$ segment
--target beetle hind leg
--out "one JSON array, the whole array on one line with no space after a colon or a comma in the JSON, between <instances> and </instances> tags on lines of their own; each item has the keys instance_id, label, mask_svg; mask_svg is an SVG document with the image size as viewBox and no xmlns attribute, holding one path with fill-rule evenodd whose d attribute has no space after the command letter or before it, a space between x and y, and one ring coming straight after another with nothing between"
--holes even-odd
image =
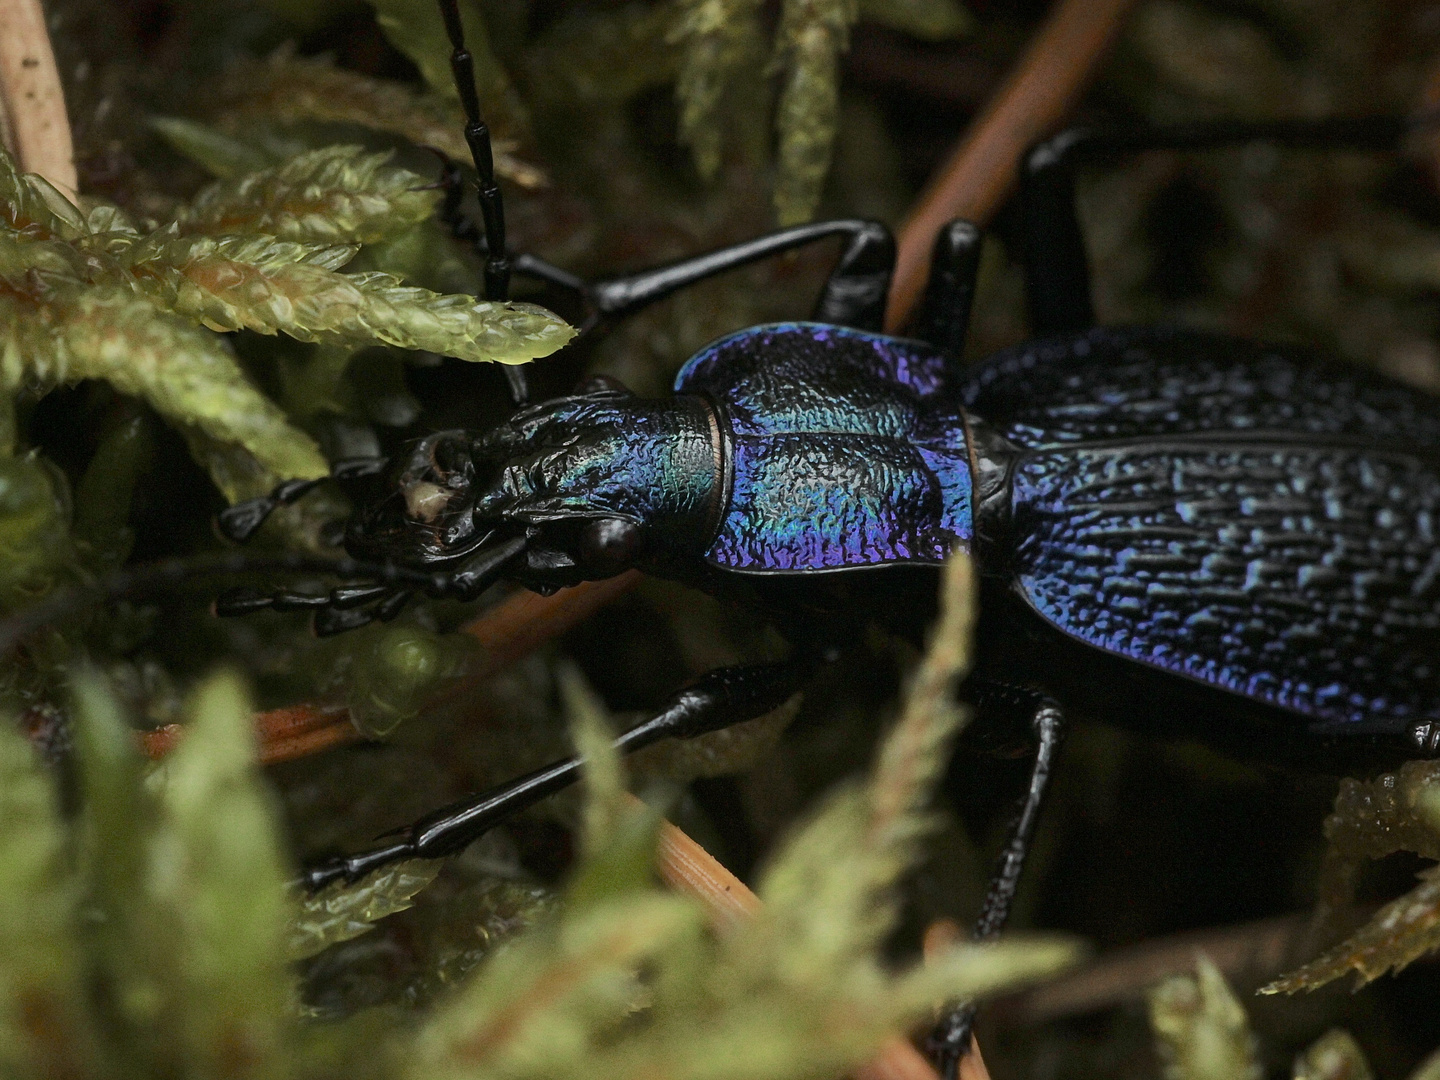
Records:
<instances>
[{"instance_id":1,"label":"beetle hind leg","mask_svg":"<svg viewBox=\"0 0 1440 1080\"><path fill-rule=\"evenodd\" d=\"M1296 149L1394 151L1413 130L1434 124L1433 113L1413 117L1383 116L1305 120L1201 122L1129 131L1106 131L1074 127L1037 143L1027 153L1020 168L1021 250L1031 331L1041 338L1082 332L1096 325L1086 245L1075 206L1075 175L1078 168L1089 162L1111 161L1152 150L1204 150L1262 142Z\"/></svg>"},{"instance_id":2,"label":"beetle hind leg","mask_svg":"<svg viewBox=\"0 0 1440 1080\"><path fill-rule=\"evenodd\" d=\"M1019 880L1044 800L1065 723L1063 713L1055 701L1033 690L973 679L966 690L982 712L996 711L1013 717L1023 708L1029 732L1037 747L1028 785L997 867L991 879L982 908L971 936L976 943L997 939L1008 918ZM976 1007L964 1002L941 1017L927 1043L944 1080L957 1080L960 1060L969 1050Z\"/></svg>"}]
</instances>

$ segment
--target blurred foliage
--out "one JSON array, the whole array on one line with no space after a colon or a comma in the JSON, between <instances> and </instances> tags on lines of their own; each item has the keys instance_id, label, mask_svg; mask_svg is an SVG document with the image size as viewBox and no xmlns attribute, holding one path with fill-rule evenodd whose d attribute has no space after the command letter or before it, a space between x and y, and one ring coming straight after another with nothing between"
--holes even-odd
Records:
<instances>
[{"instance_id":1,"label":"blurred foliage","mask_svg":"<svg viewBox=\"0 0 1440 1080\"><path fill-rule=\"evenodd\" d=\"M1149 991L1150 1019L1166 1080L1219 1080L1223 1078L1259 1078L1265 1074L1255 1053L1256 1041L1250 1030L1246 1011L1215 965L1201 954L1197 959L1195 976L1174 976ZM1295 1056L1291 1080L1376 1080L1361 1046L1349 1032L1338 1028L1329 1030ZM1438 1054L1420 1065L1410 1076L1410 1080L1431 1080L1440 1061Z\"/></svg>"},{"instance_id":2,"label":"blurred foliage","mask_svg":"<svg viewBox=\"0 0 1440 1080\"><path fill-rule=\"evenodd\" d=\"M1074 958L1074 945L1058 940L963 946L906 973L887 973L876 955L897 913L895 883L921 852L917 839L934 825L925 808L961 715L948 701L968 651L974 584L963 559L951 572L949 609L899 725L884 746L873 779L834 798L776 855L761 888L766 907L752 922L721 935L711 930L699 902L663 891L651 873L660 814L627 795L602 704L568 677L575 743L589 761L579 858L558 908L532 907L530 922L430 1011L364 1011L339 1024L304 1020L288 961L362 934L435 877L435 866L404 864L297 903L287 895L277 805L256 767L251 703L237 675L223 672L201 683L190 707L187 738L159 773L144 779L132 734L102 676L83 670L74 680L79 809L69 820L60 815L52 782L12 724L0 728L0 939L0 1058L13 1076L197 1076L634 1077L824 1077L865 1061L889 1035L929 1015L940 1000L988 994L1053 970Z\"/></svg>"},{"instance_id":3,"label":"blurred foliage","mask_svg":"<svg viewBox=\"0 0 1440 1080\"><path fill-rule=\"evenodd\" d=\"M1260 1080L1263 1074L1245 1011L1215 965L1202 955L1197 960L1195 977L1174 976L1149 991L1149 1020L1155 1033L1166 1080Z\"/></svg>"},{"instance_id":4,"label":"blurred foliage","mask_svg":"<svg viewBox=\"0 0 1440 1080\"><path fill-rule=\"evenodd\" d=\"M429 3L52 0L48 6L78 142L82 206L7 172L0 297L19 345L0 354L0 605L9 610L130 561L210 550L219 491L231 498L447 427L485 428L509 409L500 372L435 358L492 333L477 323L478 260L434 218L435 146L470 172L438 20ZM664 262L810 216L876 216L893 225L1035 29L1046 5L1015 0L860 0L859 4L734 0L476 0L465 7L515 247L588 277ZM1068 739L1012 924L1067 929L1109 948L1319 907L1309 951L1233 977L1266 1076L1290 1075L1298 1055L1315 1076L1358 1059L1329 1029L1351 1030L1383 1080L1409 1076L1440 1043L1436 967L1420 958L1435 908L1413 874L1437 855L1427 766L1345 785L1323 836L1335 781L1151 740L1082 716ZM563 754L583 685L623 722L712 665L777 656L776 636L726 605L666 583L650 582L585 626L476 682L486 660L456 629L468 613L453 604L419 604L395 624L316 643L295 615L218 622L204 611L214 587L130 603L36 636L0 669L0 691L47 760L98 737L67 691L68 673L90 656L122 700L110 755L130 752L124 728L186 721L193 692L218 661L245 668L261 705L347 706L373 740L268 770L289 841L246 856L281 863L365 845L378 833ZM560 797L496 831L442 868L415 864L295 907L257 876L256 909L279 902L291 915L271 933L253 913L232 912L252 953L235 975L246 1001L281 983L285 1010L234 1019L248 1047L276 1037L317 1072L363 1076L415 1068L427 1016L436 1063L496 1014L471 974L526 926L545 926L524 953L538 965L593 964L555 1003L557 1049L567 1055L605 1031L605 1068L630 1068L622 1046L651 1020L667 1038L704 1008L743 1023L733 990L780 978L731 956L665 895L603 894L656 927L654 943L554 921L580 846L622 880L648 857L644 822L619 809L582 831L580 802ZM1425 138L1400 157L1245 149L1142 156L1086 171L1080 197L1103 319L1173 319L1250 336L1304 341L1434 390L1440 385L1440 215ZM6 830L2 981L23 972L48 1039L0 1046L53 1073L99 1057L121 1029L139 1061L203 1060L205 1033L229 1021L206 990L209 966L178 971L179 936L211 933L220 908L184 922L170 905L231 870L186 862L202 826L166 824L180 808L136 785L131 759L58 823L53 786L10 739L0 800L28 826ZM1432 98L1440 6L1428 0L1145 0L1078 116L1098 124L1400 112ZM668 814L751 882L815 801L870 761L914 649L880 636L788 710L725 738L650 751L635 772L677 785ZM840 992L880 993L867 940L906 961L933 918L973 919L1026 765L977 755L962 743L936 799L943 815L894 912L832 875L867 816L851 786L807 832L816 859L785 872L862 922L840 954L794 961ZM746 324L804 316L834 252L820 248L704 283L532 366L538 396L564 393L590 371L659 395L694 348ZM1036 1025L1010 1007L981 1012L980 1035L993 1076L1151 1080L1160 1074L1139 982L1113 1008L1074 1007ZM1013 209L989 233L969 352L979 356L1026 338ZM134 853L163 832L172 886L110 926L68 915L153 873ZM286 513L260 542L325 551L348 504L323 488ZM1352 996L1341 988L1255 999L1254 987L1327 954L1333 974L1410 966ZM670 996L595 952L605 947L727 973ZM572 297L517 279L517 294L579 324ZM233 773L187 784L247 791L252 822L275 812ZM745 1036L709 1042L712 1075L728 1075ZM90 860L100 799L121 809L103 812L115 859ZM530 1029L496 1049L519 1060L542 1037ZM784 940L825 929L792 909ZM774 1018L818 1004L797 990Z\"/></svg>"},{"instance_id":5,"label":"blurred foliage","mask_svg":"<svg viewBox=\"0 0 1440 1080\"><path fill-rule=\"evenodd\" d=\"M207 186L164 227L140 228L116 206L97 202L82 214L40 178L18 175L8 155L0 155L0 276L4 326L0 379L6 392L34 392L86 378L103 378L118 390L141 397L200 445L239 448L254 462L250 469L202 451L216 482L232 501L267 491L281 479L321 475L327 467L313 440L290 424L280 409L256 391L221 340L206 332L244 330L351 348L374 344L438 352L472 360L521 363L562 347L572 331L548 312L531 306L491 304L403 285L393 274L337 272L366 244L390 238L432 215L435 203L418 176L385 165L384 158L344 146L304 152L280 165Z\"/></svg>"}]
</instances>

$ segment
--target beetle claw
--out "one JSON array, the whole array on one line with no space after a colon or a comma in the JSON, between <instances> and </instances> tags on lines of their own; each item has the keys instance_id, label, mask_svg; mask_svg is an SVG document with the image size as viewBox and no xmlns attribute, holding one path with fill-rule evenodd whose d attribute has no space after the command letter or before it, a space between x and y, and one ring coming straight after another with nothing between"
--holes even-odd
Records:
<instances>
[{"instance_id":1,"label":"beetle claw","mask_svg":"<svg viewBox=\"0 0 1440 1080\"><path fill-rule=\"evenodd\" d=\"M275 499L269 496L262 496L238 503L220 512L217 518L217 525L223 536L236 543L243 543L249 540L279 504Z\"/></svg>"},{"instance_id":2,"label":"beetle claw","mask_svg":"<svg viewBox=\"0 0 1440 1080\"><path fill-rule=\"evenodd\" d=\"M242 586L227 590L214 600L213 608L215 615L222 617L230 617L243 615L270 608L274 602L274 596L249 586Z\"/></svg>"}]
</instances>

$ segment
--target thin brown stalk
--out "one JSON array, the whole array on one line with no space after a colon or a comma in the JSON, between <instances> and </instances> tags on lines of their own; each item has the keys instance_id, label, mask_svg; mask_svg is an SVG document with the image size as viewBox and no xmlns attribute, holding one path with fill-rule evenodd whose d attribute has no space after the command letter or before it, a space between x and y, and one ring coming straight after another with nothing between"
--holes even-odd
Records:
<instances>
[{"instance_id":1,"label":"thin brown stalk","mask_svg":"<svg viewBox=\"0 0 1440 1080\"><path fill-rule=\"evenodd\" d=\"M1310 922L1309 914L1298 914L1243 924L1188 932L1118 950L1102 956L1060 978L998 1003L996 1013L1004 1021L1030 1026L1065 1017L1093 1012L1143 998L1146 991L1167 976L1193 972L1197 953L1209 957L1228 979L1243 983L1259 983L1287 969L1306 940Z\"/></svg>"},{"instance_id":2,"label":"thin brown stalk","mask_svg":"<svg viewBox=\"0 0 1440 1080\"><path fill-rule=\"evenodd\" d=\"M482 657L460 688L452 688L447 697L452 697L567 631L635 587L641 579L640 573L632 571L604 581L584 583L545 597L526 591L513 594L461 629L481 643ZM261 762L268 765L292 760L355 741L361 738L344 707L303 703L257 714L255 720ZM157 759L169 754L183 734L183 725L171 724L142 734L142 744L147 755Z\"/></svg>"},{"instance_id":3,"label":"thin brown stalk","mask_svg":"<svg viewBox=\"0 0 1440 1080\"><path fill-rule=\"evenodd\" d=\"M657 872L662 881L677 893L695 898L705 906L719 928L726 929L758 913L763 903L749 887L682 830L667 821L661 827L657 860ZM921 1054L906 1039L895 1037L886 1043L875 1059L855 1072L855 1080L938 1080L937 1074ZM990 1080L981 1062L979 1072L961 1070L961 1080ZM638 804L639 800L632 795L628 799Z\"/></svg>"},{"instance_id":4,"label":"thin brown stalk","mask_svg":"<svg viewBox=\"0 0 1440 1080\"><path fill-rule=\"evenodd\" d=\"M1060 0L1007 79L930 182L901 229L887 316L890 330L903 326L914 309L928 273L932 245L941 227L958 217L983 225L1001 204L1013 183L1021 157L1029 146L1052 129L1074 105L1135 0Z\"/></svg>"},{"instance_id":5,"label":"thin brown stalk","mask_svg":"<svg viewBox=\"0 0 1440 1080\"><path fill-rule=\"evenodd\" d=\"M0 0L0 140L16 158L22 170L41 175L68 197L74 198L78 186L72 138L61 84L40 0Z\"/></svg>"}]
</instances>

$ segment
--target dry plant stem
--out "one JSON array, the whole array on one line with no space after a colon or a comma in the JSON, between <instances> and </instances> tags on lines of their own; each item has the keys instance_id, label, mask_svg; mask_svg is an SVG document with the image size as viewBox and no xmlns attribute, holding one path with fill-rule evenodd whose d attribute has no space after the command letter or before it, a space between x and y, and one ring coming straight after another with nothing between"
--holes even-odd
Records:
<instances>
[{"instance_id":1,"label":"dry plant stem","mask_svg":"<svg viewBox=\"0 0 1440 1080\"><path fill-rule=\"evenodd\" d=\"M661 826L657 856L657 872L662 881L676 892L699 900L722 930L758 913L763 903L751 890L698 843L673 824L665 821ZM875 1059L855 1072L855 1080L938 1080L937 1074L920 1053L907 1041L898 1037L887 1042ZM990 1080L976 1052L969 1056L977 1063L979 1071L969 1071L962 1065L961 1080ZM639 801L633 794L629 799L638 806Z\"/></svg>"},{"instance_id":2,"label":"dry plant stem","mask_svg":"<svg viewBox=\"0 0 1440 1080\"><path fill-rule=\"evenodd\" d=\"M1193 972L1197 953L1205 953L1229 980L1259 983L1285 970L1292 963L1309 927L1309 915L1298 914L1238 925L1185 933L1112 952L1052 982L1000 1002L995 1013L1004 1021L1028 1026L1096 1011L1141 998L1149 988L1167 976Z\"/></svg>"},{"instance_id":3,"label":"dry plant stem","mask_svg":"<svg viewBox=\"0 0 1440 1080\"><path fill-rule=\"evenodd\" d=\"M1061 0L1029 45L1021 59L922 194L900 231L896 266L887 313L887 330L902 327L914 308L928 273L932 245L941 227L959 216L983 225L1001 204L1013 183L1021 157L1032 143L1050 131L1070 110L1113 39L1134 0Z\"/></svg>"},{"instance_id":4,"label":"dry plant stem","mask_svg":"<svg viewBox=\"0 0 1440 1080\"><path fill-rule=\"evenodd\" d=\"M72 139L61 84L40 0L0 0L0 136L23 170L41 175L71 200L76 196L77 178Z\"/></svg>"},{"instance_id":5,"label":"dry plant stem","mask_svg":"<svg viewBox=\"0 0 1440 1080\"><path fill-rule=\"evenodd\" d=\"M606 580L583 583L546 597L527 591L518 592L464 627L464 632L475 638L484 649L487 657L487 672L530 653L544 643L562 634L637 586L644 576L639 571L631 570Z\"/></svg>"},{"instance_id":6,"label":"dry plant stem","mask_svg":"<svg viewBox=\"0 0 1440 1080\"><path fill-rule=\"evenodd\" d=\"M1428 111L1440 107L1440 58L1436 58L1429 66L1421 91L1419 105L1420 111ZM1440 137L1432 129L1421 129L1417 134L1419 146L1423 147L1424 155L1429 167L1433 182L1440 182Z\"/></svg>"},{"instance_id":7,"label":"dry plant stem","mask_svg":"<svg viewBox=\"0 0 1440 1080\"><path fill-rule=\"evenodd\" d=\"M581 584L546 597L526 591L513 594L461 629L481 642L484 657L465 684L472 685L565 632L635 587L643 576L634 570L607 580ZM301 704L257 714L255 721L261 762L266 765L292 760L360 739L345 707ZM153 760L166 756L183 736L183 726L172 724L142 734L143 749Z\"/></svg>"}]
</instances>

